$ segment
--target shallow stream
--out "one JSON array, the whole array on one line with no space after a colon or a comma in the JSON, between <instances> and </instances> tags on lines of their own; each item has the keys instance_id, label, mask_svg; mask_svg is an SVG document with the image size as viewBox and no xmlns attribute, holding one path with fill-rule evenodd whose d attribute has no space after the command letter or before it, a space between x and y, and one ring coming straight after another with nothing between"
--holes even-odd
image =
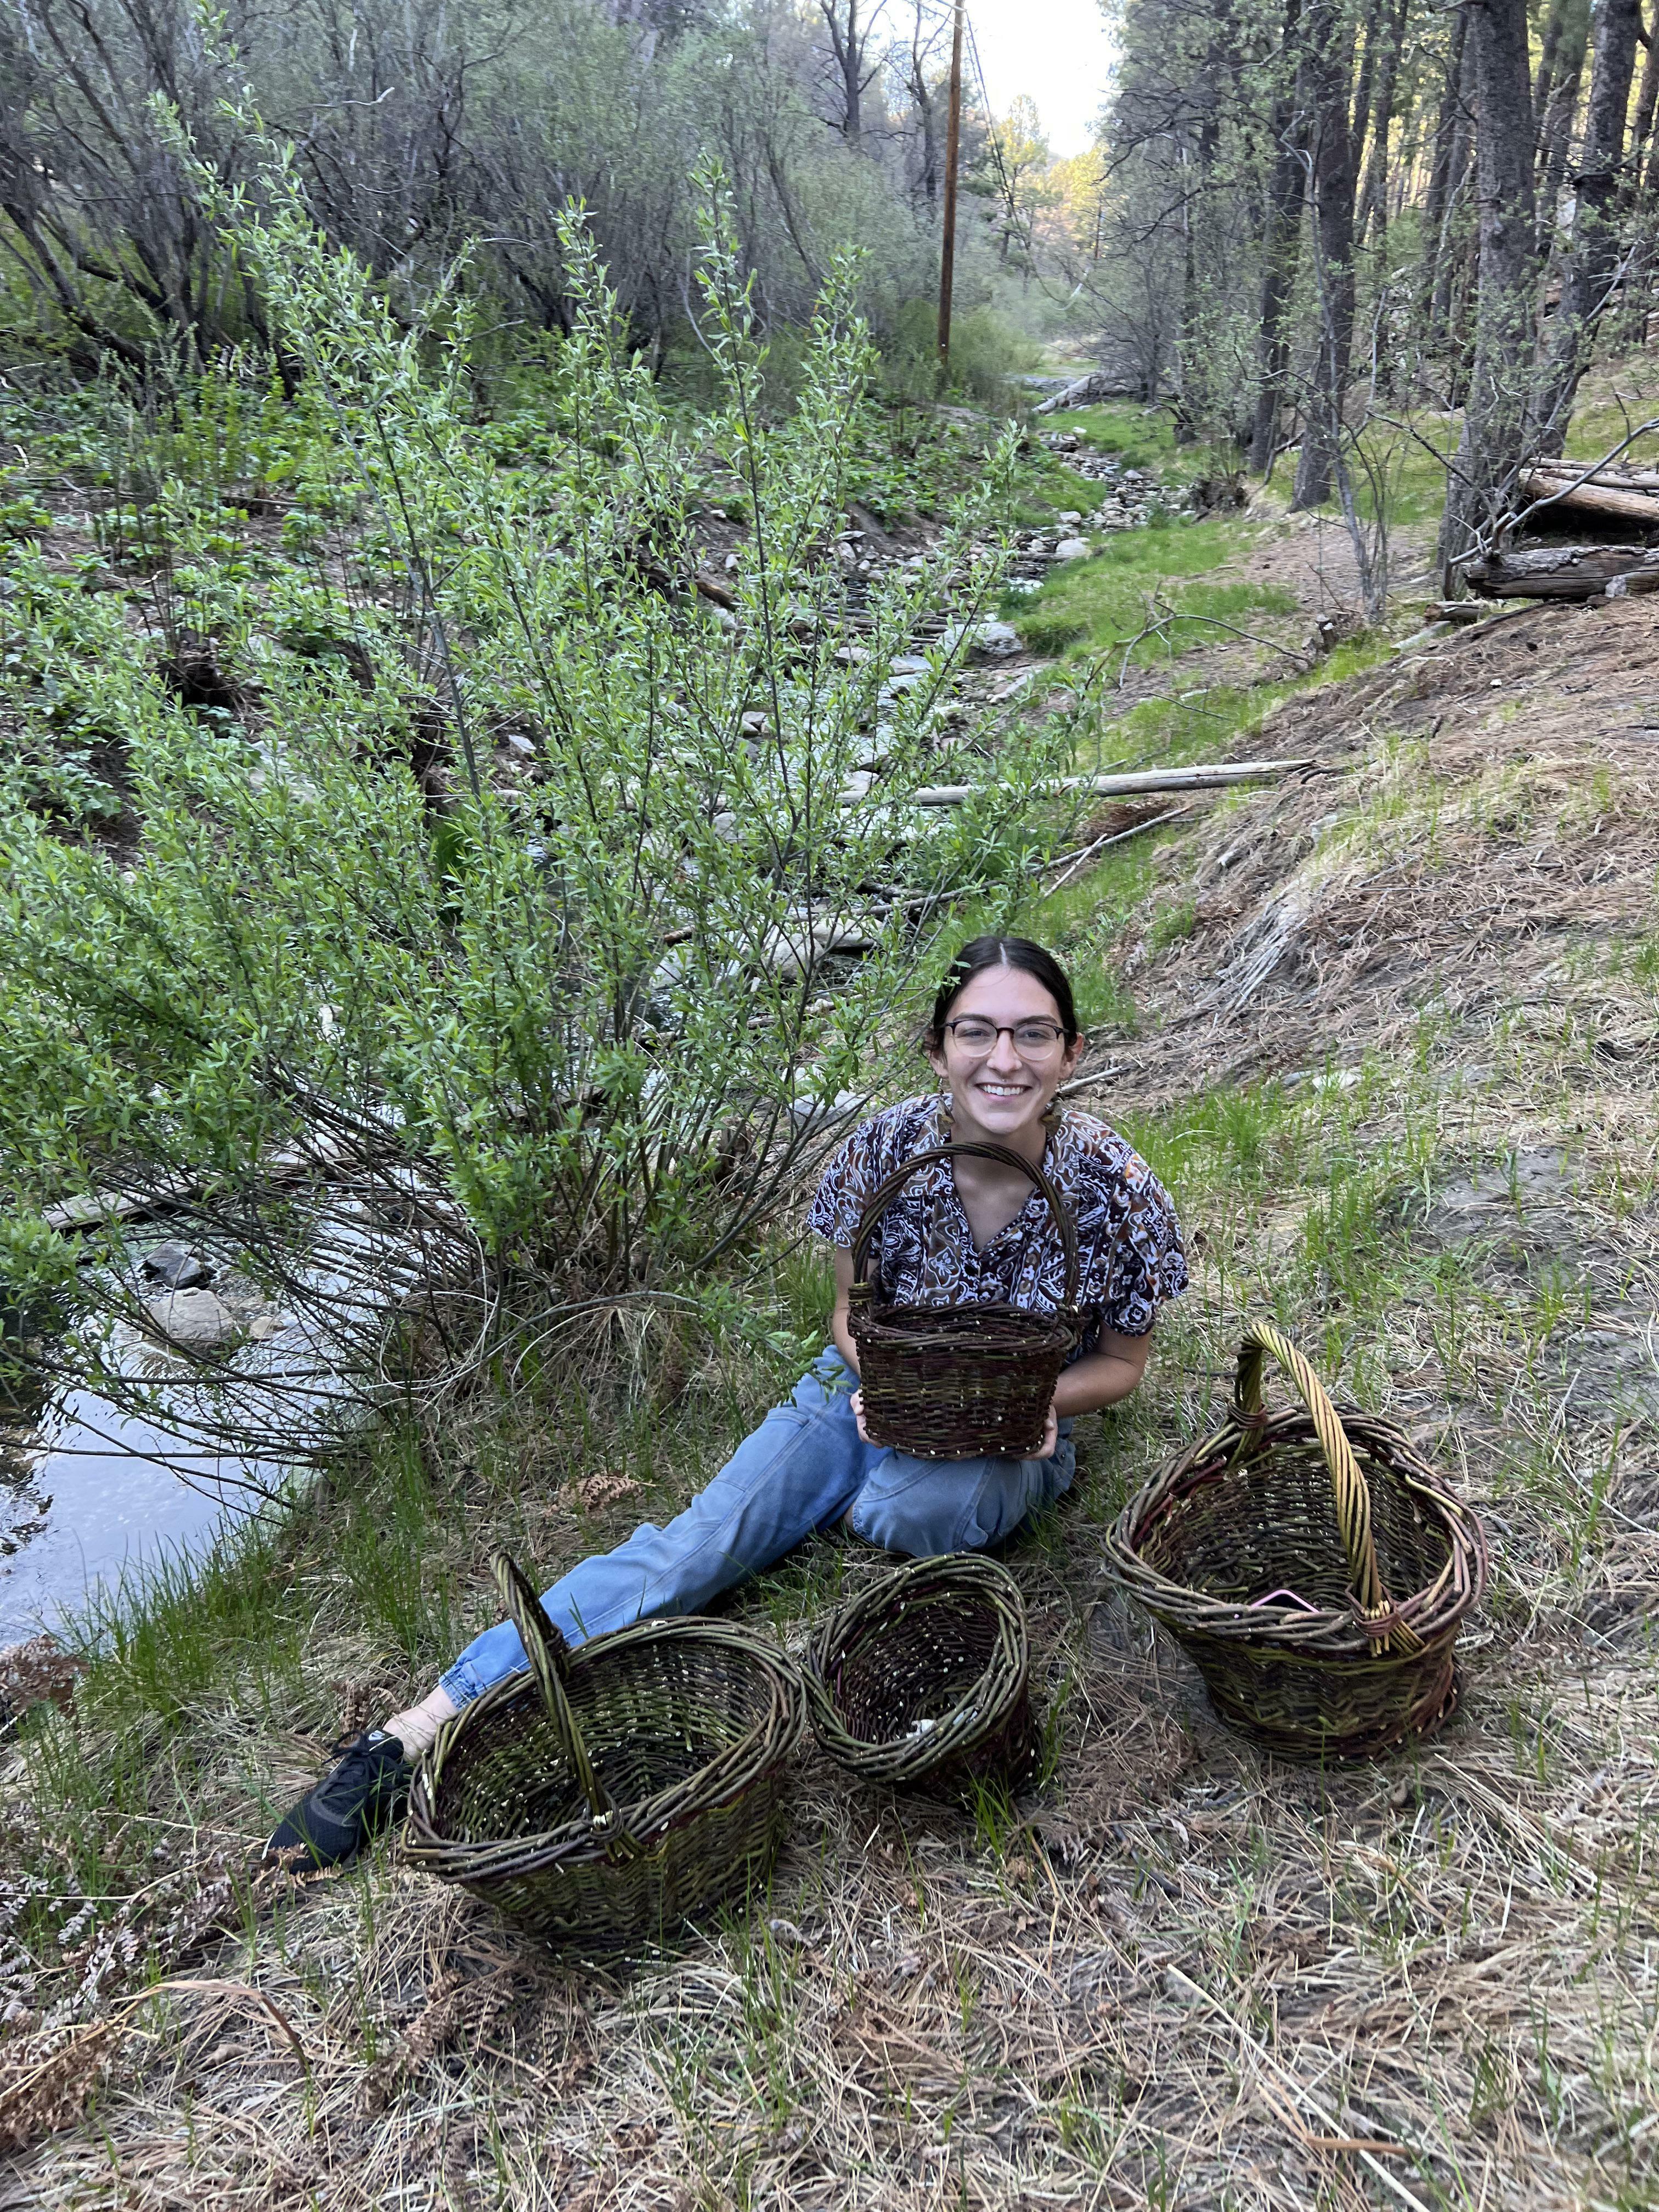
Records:
<instances>
[{"instance_id":1,"label":"shallow stream","mask_svg":"<svg viewBox=\"0 0 1659 2212\"><path fill-rule=\"evenodd\" d=\"M162 1563L198 1561L237 1521L290 1491L294 1471L317 1443L369 1412L374 1390L343 1381L343 1368L365 1369L395 1307L435 1273L400 1203L375 1203L335 1191L328 1194L308 1225L306 1262L290 1301L264 1301L225 1256L206 1252L209 1278L237 1329L222 1367L203 1370L178 1357L154 1335L118 1322L112 1341L120 1373L151 1386L143 1412L114 1405L92 1388L70 1386L56 1392L24 1426L0 1430L0 1650L59 1624L64 1617L103 1609L124 1586L131 1592ZM238 1407L240 1444L218 1443L199 1419L209 1391ZM143 1281L143 1253L176 1233L154 1223L131 1240L135 1287L154 1293L160 1286Z\"/></svg>"},{"instance_id":2,"label":"shallow stream","mask_svg":"<svg viewBox=\"0 0 1659 2212\"><path fill-rule=\"evenodd\" d=\"M74 1390L53 1407L16 1450L0 1456L0 1650L53 1626L65 1609L79 1613L95 1592L108 1594L167 1557L201 1557L238 1512L258 1502L246 1487L250 1480L273 1490L283 1478L280 1465L210 1455L185 1439L123 1414L90 1390Z\"/></svg>"}]
</instances>

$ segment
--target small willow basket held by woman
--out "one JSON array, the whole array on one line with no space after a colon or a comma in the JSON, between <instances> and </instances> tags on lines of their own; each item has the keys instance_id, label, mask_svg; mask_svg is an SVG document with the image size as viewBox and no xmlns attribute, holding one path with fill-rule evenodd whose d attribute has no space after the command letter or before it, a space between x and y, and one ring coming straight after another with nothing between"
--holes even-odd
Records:
<instances>
[{"instance_id":1,"label":"small willow basket held by woman","mask_svg":"<svg viewBox=\"0 0 1659 2212\"><path fill-rule=\"evenodd\" d=\"M468 1889L552 1944L588 1954L627 1951L658 1943L724 1899L742 1898L763 1887L787 1820L781 1771L805 1723L800 1680L783 1655L726 1624L695 1618L638 1623L569 1651L521 1571L502 1554L494 1562L496 1580L532 1668L494 1686L445 1725L414 1784L403 1850L407 1860Z\"/></svg>"},{"instance_id":2,"label":"small willow basket held by woman","mask_svg":"<svg viewBox=\"0 0 1659 2212\"><path fill-rule=\"evenodd\" d=\"M806 1685L814 1729L825 1751L842 1766L864 1780L950 1795L969 1790L975 1782L1015 1782L1029 1767L1035 1744L1025 1610L1017 1585L1006 1566L976 1554L915 1559L882 1575L836 1612L815 1634L807 1656Z\"/></svg>"},{"instance_id":3,"label":"small willow basket held by woman","mask_svg":"<svg viewBox=\"0 0 1659 2212\"><path fill-rule=\"evenodd\" d=\"M1455 1703L1453 1648L1462 1620L1484 1592L1488 1565L1480 1522L1392 1424L1332 1403L1310 1364L1274 1327L1260 1322L1249 1327L1239 1354L1232 1416L1217 1431L1165 1464L1121 1515L1108 1540L1109 1561L1124 1584L1176 1637L1202 1673L1217 1714L1266 1747L1287 1757L1328 1759L1370 1755L1437 1727ZM1261 1366L1268 1352L1289 1371L1306 1408L1266 1415L1261 1409Z\"/></svg>"},{"instance_id":4,"label":"small willow basket held by woman","mask_svg":"<svg viewBox=\"0 0 1659 2212\"><path fill-rule=\"evenodd\" d=\"M917 1152L876 1188L864 1209L854 1248L848 1325L858 1353L866 1430L872 1440L926 1458L1030 1457L1041 1444L1056 1382L1078 1338L1079 1260L1073 1224L1046 1172L1000 1145L963 1143ZM916 1171L928 1164L971 1155L993 1159L1027 1175L1046 1199L1059 1228L1065 1257L1065 1303L1058 1312L1041 1313L1001 1303L950 1307L878 1303L864 1273L872 1241L884 1207Z\"/></svg>"}]
</instances>

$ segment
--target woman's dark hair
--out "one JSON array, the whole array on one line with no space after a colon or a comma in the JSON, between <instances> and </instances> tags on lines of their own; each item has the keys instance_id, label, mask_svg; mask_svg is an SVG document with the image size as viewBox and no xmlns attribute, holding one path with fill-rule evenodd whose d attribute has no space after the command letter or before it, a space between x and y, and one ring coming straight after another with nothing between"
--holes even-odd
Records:
<instances>
[{"instance_id":1,"label":"woman's dark hair","mask_svg":"<svg viewBox=\"0 0 1659 2212\"><path fill-rule=\"evenodd\" d=\"M969 941L957 951L935 1000L927 1036L935 1050L943 1047L944 1026L957 998L976 975L998 966L1016 969L1030 975L1048 992L1055 1002L1068 1045L1076 1040L1079 1031L1072 988L1066 973L1050 952L1029 939L988 935Z\"/></svg>"}]
</instances>

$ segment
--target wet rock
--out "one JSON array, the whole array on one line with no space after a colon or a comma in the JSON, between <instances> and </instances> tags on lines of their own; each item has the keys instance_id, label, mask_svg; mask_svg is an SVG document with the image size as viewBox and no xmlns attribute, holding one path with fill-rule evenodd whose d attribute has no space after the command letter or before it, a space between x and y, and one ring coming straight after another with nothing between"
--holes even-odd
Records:
<instances>
[{"instance_id":1,"label":"wet rock","mask_svg":"<svg viewBox=\"0 0 1659 2212\"><path fill-rule=\"evenodd\" d=\"M202 1257L180 1241L170 1240L150 1249L143 1255L144 1273L174 1291L187 1290L210 1282L213 1271Z\"/></svg>"},{"instance_id":2,"label":"wet rock","mask_svg":"<svg viewBox=\"0 0 1659 2212\"><path fill-rule=\"evenodd\" d=\"M170 1344L183 1349L199 1352L221 1348L234 1341L239 1332L236 1318L210 1289L194 1288L176 1291L144 1301L144 1312L155 1331Z\"/></svg>"}]
</instances>

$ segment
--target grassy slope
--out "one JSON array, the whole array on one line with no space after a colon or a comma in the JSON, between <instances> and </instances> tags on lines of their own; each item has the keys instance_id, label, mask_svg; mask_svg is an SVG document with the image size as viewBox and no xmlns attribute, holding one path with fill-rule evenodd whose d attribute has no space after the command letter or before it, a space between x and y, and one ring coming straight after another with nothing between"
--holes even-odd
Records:
<instances>
[{"instance_id":1,"label":"grassy slope","mask_svg":"<svg viewBox=\"0 0 1659 2212\"><path fill-rule=\"evenodd\" d=\"M1051 1778L1018 1812L892 1805L802 1761L794 1832L765 1912L631 1978L563 1973L506 1937L487 1912L379 1859L204 1948L203 1863L257 1837L256 1797L294 1787L334 1732L405 1698L493 1608L483 1564L497 1540L544 1566L673 1510L787 1378L748 1358L664 1337L595 1342L585 1370L535 1372L432 1437L387 1433L340 1468L289 1527L135 1614L64 1716L38 1712L15 1745L6 1793L7 1863L38 1869L50 1900L9 1879L15 1921L35 1945L85 1946L82 1898L134 1897L101 1917L111 1989L143 1985L146 1943L193 1981L132 2011L94 2121L32 2153L0 2203L612 2205L1348 2204L1395 2201L1347 2141L1382 2142L1378 2162L1424 2206L1653 2203L1656 1931L1648 1838L1659 1696L1650 1644L1652 1437L1595 1366L1597 1331L1627 1348L1652 1297L1656 1182L1646 1108L1659 968L1644 756L1631 743L1608 764L1598 728L1532 741L1537 714L1567 711L1584 634L1572 632L1546 699L1521 623L1410 667L1327 666L1343 689L1239 696L1235 728L1278 708L1263 742L1329 758L1328 782L1227 802L1034 902L1031 921L1073 956L1114 1078L1104 1098L1171 1182L1191 1233L1194 1288L1170 1316L1147 1389L1091 1430L1078 1490L1018 1551L1049 1733ZM1496 1541L1494 1591L1470 1643L1465 1720L1419 1755L1331 1776L1265 1765L1213 1725L1183 1663L1103 1583L1100 1533L1131 1486L1214 1407L1242 1313L1277 1310L1353 1397L1394 1410L1480 1500ZM813 1614L880 1562L826 1538L760 1581L738 1608L797 1642ZM1230 1013L1208 998L1299 887L1309 920L1267 988ZM785 1263L779 1296L802 1328L822 1306L823 1272L810 1257ZM1138 744L1202 738L1152 706ZM1479 1237L1455 1234L1464 1187L1486 1194ZM1629 609L1632 683L1655 641Z\"/></svg>"}]
</instances>

